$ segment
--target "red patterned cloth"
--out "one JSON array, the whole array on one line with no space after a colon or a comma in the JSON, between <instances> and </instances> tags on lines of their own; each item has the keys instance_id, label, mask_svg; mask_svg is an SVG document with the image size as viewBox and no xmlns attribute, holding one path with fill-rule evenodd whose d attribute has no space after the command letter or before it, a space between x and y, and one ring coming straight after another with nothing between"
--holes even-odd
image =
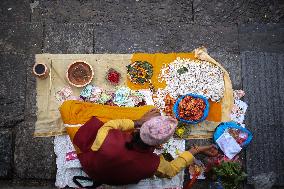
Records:
<instances>
[{"instance_id":1,"label":"red patterned cloth","mask_svg":"<svg viewBox=\"0 0 284 189\"><path fill-rule=\"evenodd\" d=\"M112 185L118 185L136 183L143 179L153 176L159 166L160 160L159 156L153 153L153 149L141 150L136 149L130 150L125 147L125 143L131 140L131 134L114 129L109 131L109 133L98 151L92 151L90 147L95 139L99 128L104 124L94 117L84 125L80 127L74 138L74 144L79 147L82 153L78 154L78 157L84 170L88 175L88 176L101 183Z\"/></svg>"}]
</instances>

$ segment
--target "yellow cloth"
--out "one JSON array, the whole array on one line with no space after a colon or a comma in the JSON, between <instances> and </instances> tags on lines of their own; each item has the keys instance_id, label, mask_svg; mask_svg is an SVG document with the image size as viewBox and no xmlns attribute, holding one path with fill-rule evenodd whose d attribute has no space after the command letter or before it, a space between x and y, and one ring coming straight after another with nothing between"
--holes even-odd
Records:
<instances>
[{"instance_id":1,"label":"yellow cloth","mask_svg":"<svg viewBox=\"0 0 284 189\"><path fill-rule=\"evenodd\" d=\"M189 58L193 60L198 60L195 56L195 52L191 52L189 53L167 53L169 54L159 53L152 54L144 53L135 53L131 59L132 63L136 61L147 61L153 65L153 75L151 79L152 85L153 83L154 88L158 89L159 88L163 88L167 87L165 81L161 82L158 81L158 77L160 73L161 68L168 65L172 62L179 57L182 58ZM222 117L221 104L222 103L218 103L210 101L210 107L209 114L206 120L211 121L220 122ZM134 90L143 89L149 88L149 84L145 83L144 85L136 84L132 83L127 77L127 86L132 89Z\"/></svg>"},{"instance_id":2,"label":"yellow cloth","mask_svg":"<svg viewBox=\"0 0 284 189\"><path fill-rule=\"evenodd\" d=\"M98 131L97 136L94 142L91 147L91 148L93 151L97 151L100 147L104 141L109 131L109 130L114 129L118 129L122 131L126 131L133 130L134 128L134 123L132 120L128 119L118 119L116 120L111 120L104 124Z\"/></svg>"},{"instance_id":3,"label":"yellow cloth","mask_svg":"<svg viewBox=\"0 0 284 189\"><path fill-rule=\"evenodd\" d=\"M59 135L66 134L66 131L60 116L58 109L61 104L56 97L56 93L64 87L69 86L71 87L74 96L79 96L82 88L78 88L70 85L66 78L66 70L70 64L76 61L85 61L93 67L94 77L90 84L100 87L104 89L113 91L114 87L105 79L106 74L109 69L112 68L119 72L121 75L119 86L125 86L126 84L127 71L126 66L129 65L132 55L133 54L37 54L35 57L35 63L45 63L50 70L49 78L43 80L36 78L36 88L37 114L37 120L35 126L34 137L44 137L55 136Z\"/></svg>"},{"instance_id":4,"label":"yellow cloth","mask_svg":"<svg viewBox=\"0 0 284 189\"><path fill-rule=\"evenodd\" d=\"M77 60L84 60L94 67L95 76L91 83L106 89L114 89L111 85L106 82L105 78L105 74L110 67L114 68L121 73L121 86L128 85L129 87L129 81L126 81L126 65L127 65L136 60L141 60L147 54L141 53L135 54L67 54L36 54L36 63L45 63L50 69L50 77L44 80L37 79L36 83L37 87L37 123L36 121L34 136L39 137L45 137L66 134L66 131L60 116L58 109L60 104L55 97L56 92L58 91L68 84L65 77L65 71L69 64ZM209 61L222 68L225 74L224 76L225 86L225 92L224 97L221 102L221 122L230 121L230 115L233 103L233 97L232 86L228 72L217 62L209 56L204 48L199 48L194 51L194 55L191 53L171 53L167 54L157 53L158 55L151 54L149 62L151 62L154 56L154 66L159 69L154 68L154 78L157 78L160 69L164 63L166 64L175 59L177 55L182 58L189 58ZM191 126L191 133L189 138L195 138L199 139L206 138L211 138L215 128L220 122L215 122L210 119L210 114L207 119L200 124ZM76 88L71 86L75 96L79 96L81 88ZM155 88L165 86L165 84L157 83L153 80ZM133 86L134 88L140 88L142 86ZM142 88L148 88L146 84Z\"/></svg>"},{"instance_id":5,"label":"yellow cloth","mask_svg":"<svg viewBox=\"0 0 284 189\"><path fill-rule=\"evenodd\" d=\"M67 133L69 136L73 144L73 140L77 132L81 126L66 126L66 129Z\"/></svg>"},{"instance_id":6,"label":"yellow cloth","mask_svg":"<svg viewBox=\"0 0 284 189\"><path fill-rule=\"evenodd\" d=\"M81 152L81 151L73 142L73 138L74 140L75 135L79 129L81 127L79 126L67 126L66 129L67 134L68 134L75 149L77 154L80 154Z\"/></svg>"},{"instance_id":7,"label":"yellow cloth","mask_svg":"<svg viewBox=\"0 0 284 189\"><path fill-rule=\"evenodd\" d=\"M153 76L151 80L153 85L156 89L159 88L163 88L166 86L165 82L161 83L158 82L158 76L161 69L163 65L167 65L178 57L182 58L186 58L208 61L221 68L224 73L224 79L225 87L224 96L222 100L218 103L214 102L210 102L210 106L209 113L208 117L203 122L196 124L190 126L191 134L187 137L190 139L203 139L212 138L213 133L215 129L219 124L221 122L225 122L231 120L230 116L232 108L233 102L233 94L231 81L228 72L223 68L221 64L220 64L208 55L205 48L199 48L189 53L170 53L166 54L160 53L153 54L141 53L135 53L131 59L131 62L142 60L149 61L153 66ZM127 77L127 86L132 89L143 89L149 87L148 83L143 85L135 84L131 83Z\"/></svg>"},{"instance_id":8,"label":"yellow cloth","mask_svg":"<svg viewBox=\"0 0 284 189\"><path fill-rule=\"evenodd\" d=\"M162 155L160 157L160 163L156 172L155 175L159 177L165 178L169 178L173 177L179 173L182 169L188 166L193 163L194 157L190 152L186 151L182 153L178 156L178 157L170 162L166 161Z\"/></svg>"},{"instance_id":9,"label":"yellow cloth","mask_svg":"<svg viewBox=\"0 0 284 189\"><path fill-rule=\"evenodd\" d=\"M184 58L197 59L194 57L194 53L167 53L169 54L159 53L152 54L144 53L136 53L132 55L131 61L132 63L136 61L146 61L152 64L153 68L153 75L151 79L152 85L153 83L154 88L163 88L167 87L165 82L160 83L158 80L158 77L160 73L161 67L165 66L174 61L177 57ZM144 85L136 84L132 83L127 77L127 86L132 89L134 90L143 89L148 89L150 84L146 83Z\"/></svg>"},{"instance_id":10,"label":"yellow cloth","mask_svg":"<svg viewBox=\"0 0 284 189\"><path fill-rule=\"evenodd\" d=\"M166 161L162 155L160 157L160 163L156 172L155 175L159 177L163 177L170 178L174 176L179 173L182 169L186 167L192 163L194 158L192 154L190 152L186 151L185 151L177 157L177 158L170 162ZM102 126L98 131L97 136L92 146L92 150L95 151L99 150L99 149L103 143L110 129L118 129L122 131L126 131L133 130L134 128L134 123L132 120L126 119L116 119L118 120L113 120L109 121Z\"/></svg>"},{"instance_id":11,"label":"yellow cloth","mask_svg":"<svg viewBox=\"0 0 284 189\"><path fill-rule=\"evenodd\" d=\"M153 106L148 106L150 105L138 107L121 107L104 105L91 103L72 100L68 100L70 101L65 101L61 106L59 110L60 110L61 116L62 119L64 124L83 124L85 123L94 116L95 116L104 123L110 120L117 119L126 119L137 120L141 118L144 114L153 108L155 107Z\"/></svg>"},{"instance_id":12,"label":"yellow cloth","mask_svg":"<svg viewBox=\"0 0 284 189\"><path fill-rule=\"evenodd\" d=\"M206 120L210 121L221 122L222 114L222 106L221 102L214 102L210 100L209 101L209 112L207 118L206 116Z\"/></svg>"}]
</instances>

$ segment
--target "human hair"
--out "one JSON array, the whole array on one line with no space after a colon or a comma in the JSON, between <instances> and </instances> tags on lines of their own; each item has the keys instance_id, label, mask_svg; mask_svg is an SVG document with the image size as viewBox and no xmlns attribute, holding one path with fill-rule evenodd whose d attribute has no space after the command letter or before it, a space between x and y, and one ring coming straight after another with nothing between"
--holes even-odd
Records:
<instances>
[{"instance_id":1,"label":"human hair","mask_svg":"<svg viewBox=\"0 0 284 189\"><path fill-rule=\"evenodd\" d=\"M150 145L144 143L141 138L140 136L140 132L139 131L135 131L132 133L132 137L131 141L125 143L126 148L130 150L134 149L134 146L136 146L141 149L143 150L147 149L151 147Z\"/></svg>"}]
</instances>

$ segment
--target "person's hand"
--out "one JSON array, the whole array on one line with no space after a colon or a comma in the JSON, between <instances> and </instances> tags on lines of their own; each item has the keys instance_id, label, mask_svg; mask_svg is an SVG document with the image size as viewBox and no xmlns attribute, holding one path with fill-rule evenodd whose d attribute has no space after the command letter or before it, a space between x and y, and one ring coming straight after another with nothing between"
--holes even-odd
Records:
<instances>
[{"instance_id":1,"label":"person's hand","mask_svg":"<svg viewBox=\"0 0 284 189\"><path fill-rule=\"evenodd\" d=\"M202 153L208 156L211 156L212 157L217 155L218 153L218 149L215 149L217 148L213 145L210 145L206 146L193 146L189 151L192 155L199 154L197 153Z\"/></svg>"},{"instance_id":2,"label":"person's hand","mask_svg":"<svg viewBox=\"0 0 284 189\"><path fill-rule=\"evenodd\" d=\"M200 151L200 149L196 146L194 146L190 148L189 151L192 155L198 154Z\"/></svg>"},{"instance_id":3,"label":"person's hand","mask_svg":"<svg viewBox=\"0 0 284 189\"><path fill-rule=\"evenodd\" d=\"M144 114L139 120L135 121L135 124L139 126L140 126L145 122L154 117L159 116L161 115L159 110L156 108L154 108Z\"/></svg>"},{"instance_id":4,"label":"person's hand","mask_svg":"<svg viewBox=\"0 0 284 189\"><path fill-rule=\"evenodd\" d=\"M201 153L202 153L208 156L213 157L218 155L218 150L215 145L209 145L209 146L201 151Z\"/></svg>"}]
</instances>

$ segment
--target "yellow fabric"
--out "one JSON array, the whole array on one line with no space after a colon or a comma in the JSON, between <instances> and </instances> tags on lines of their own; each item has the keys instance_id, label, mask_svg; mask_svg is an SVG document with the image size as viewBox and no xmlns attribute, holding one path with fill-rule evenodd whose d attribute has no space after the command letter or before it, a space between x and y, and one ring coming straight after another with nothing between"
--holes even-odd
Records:
<instances>
[{"instance_id":1,"label":"yellow fabric","mask_svg":"<svg viewBox=\"0 0 284 189\"><path fill-rule=\"evenodd\" d=\"M206 49L203 47L194 50L195 56L197 59L202 60L210 62L216 65L217 66L219 66L224 73L224 81L225 87L224 96L221 101L221 122L224 122L231 121L231 117L230 117L233 104L233 94L232 85L229 74L222 66L222 65L208 55ZM188 139L207 139L212 138L214 132L216 127L221 123L217 121L210 121L206 120L202 122L194 125L190 126L191 131L189 136Z\"/></svg>"},{"instance_id":2,"label":"yellow fabric","mask_svg":"<svg viewBox=\"0 0 284 189\"><path fill-rule=\"evenodd\" d=\"M222 100L218 103L214 102L209 102L211 106L209 111L209 115L206 120L198 124L190 125L191 132L188 138L191 139L203 139L212 138L213 133L215 129L219 124L221 122L230 121L230 117L233 101L233 97L232 86L230 78L228 72L216 61L208 55L205 48L199 48L190 53L171 53L167 54L159 53L154 54L140 53L135 53L131 59L131 62L142 60L149 61L153 66L153 76L151 80L153 85L156 89L159 88L163 88L166 86L165 82L161 83L158 82L158 76L161 69L163 65L167 65L178 57L183 58L188 58L193 59L204 60L212 63L219 67L223 70L224 74L224 79L225 87L224 96ZM127 86L132 89L143 89L149 87L148 83L143 85L135 84L131 83L127 77Z\"/></svg>"},{"instance_id":3,"label":"yellow fabric","mask_svg":"<svg viewBox=\"0 0 284 189\"><path fill-rule=\"evenodd\" d=\"M116 120L111 120L104 124L98 131L96 138L91 147L92 150L95 151L99 150L99 149L103 143L108 134L109 130L114 129L118 129L122 131L129 131L134 129L134 123L132 120L128 119L118 119Z\"/></svg>"},{"instance_id":4,"label":"yellow fabric","mask_svg":"<svg viewBox=\"0 0 284 189\"><path fill-rule=\"evenodd\" d=\"M73 142L74 137L78 130L79 130L80 126L77 126L73 127L66 127L67 134L68 134L72 142Z\"/></svg>"},{"instance_id":5,"label":"yellow fabric","mask_svg":"<svg viewBox=\"0 0 284 189\"><path fill-rule=\"evenodd\" d=\"M193 163L194 157L190 152L186 151L181 154L175 159L170 162L164 159L164 158L161 154L160 159L160 163L158 168L155 174L156 176L166 178L171 178L178 174L182 169L188 166Z\"/></svg>"},{"instance_id":6,"label":"yellow fabric","mask_svg":"<svg viewBox=\"0 0 284 189\"><path fill-rule=\"evenodd\" d=\"M78 130L79 130L80 126L76 126L68 127L67 125L66 129L67 133L68 134L75 149L77 154L81 153L80 149L76 146L73 142L74 137Z\"/></svg>"},{"instance_id":7,"label":"yellow fabric","mask_svg":"<svg viewBox=\"0 0 284 189\"><path fill-rule=\"evenodd\" d=\"M36 63L45 63L50 69L50 77L44 80L37 79L36 83L37 87L37 94L36 98L37 102L37 120L36 122L34 136L39 137L45 137L66 134L66 132L58 110L60 105L55 96L56 92L68 85L65 76L65 72L68 65L77 60L82 60L87 62L93 66L95 72L93 81L91 83L106 89L113 89L113 87L105 81L105 74L110 67L113 67L121 73L121 86L133 84L126 80L126 65L127 65L136 60L144 59L144 55L150 55L147 57L155 57L154 62L158 62L158 69L154 68L155 87L165 86L165 84L157 83L157 79L158 73L163 64L163 62L167 64L176 58L177 55L182 58L189 58L209 61L221 67L225 74L224 78L225 82L225 93L221 103L222 116L221 121L230 121L230 113L232 108L233 100L232 86L228 72L218 63L207 54L206 50L199 48L194 51L194 55L191 53L171 53L167 54L157 53L159 56L152 54L138 53L133 55L131 54L36 54ZM205 138L212 138L212 133L214 132L215 128L220 122L216 122L209 120L211 121L206 120L200 124L191 126L191 133L189 138L194 138L198 139ZM81 88L71 87L76 97L80 94ZM142 87L140 86L132 86L133 89ZM146 84L142 88L148 88Z\"/></svg>"},{"instance_id":8,"label":"yellow fabric","mask_svg":"<svg viewBox=\"0 0 284 189\"><path fill-rule=\"evenodd\" d=\"M161 82L159 82L158 76L159 76L161 68L164 66L166 66L172 62L178 57L183 58L189 58L195 60L197 60L193 51L189 53L170 53L166 54L162 53L149 54L145 53L135 53L131 59L131 62L140 61L147 61L153 65L153 75L151 79L151 81L155 89L161 88L165 88L167 86L166 85L165 81ZM211 102L212 108L210 108L208 118L207 116L206 120L211 121L220 122L221 120L221 103ZM149 84L147 83L143 85L135 84L130 81L128 77L127 79L127 86L132 89L134 90L143 89L149 88Z\"/></svg>"},{"instance_id":9,"label":"yellow fabric","mask_svg":"<svg viewBox=\"0 0 284 189\"><path fill-rule=\"evenodd\" d=\"M221 68L224 73L224 83L225 87L224 96L221 101L222 105L222 120L220 121L224 122L231 121L231 112L233 105L234 102L233 97L233 92L232 85L229 74L226 70L227 69L223 68L221 64L208 55L206 48L202 47L201 47L194 50L195 56L196 58L210 62Z\"/></svg>"},{"instance_id":10,"label":"yellow fabric","mask_svg":"<svg viewBox=\"0 0 284 189\"><path fill-rule=\"evenodd\" d=\"M68 124L83 124L87 122L91 117L95 116L104 123L110 120L117 119L126 119L137 120L141 118L144 114L153 108L154 108L154 106L150 106L132 107L121 107L104 105L91 103L72 100L68 100L70 101L66 101L61 105L60 109L61 117L63 121L63 123Z\"/></svg>"},{"instance_id":11,"label":"yellow fabric","mask_svg":"<svg viewBox=\"0 0 284 189\"><path fill-rule=\"evenodd\" d=\"M209 112L207 117L206 120L211 121L220 122L222 117L222 104L219 102L214 102L210 100L209 101Z\"/></svg>"},{"instance_id":12,"label":"yellow fabric","mask_svg":"<svg viewBox=\"0 0 284 189\"><path fill-rule=\"evenodd\" d=\"M166 65L167 65L172 62L178 57L182 58L186 58L197 59L194 57L194 53L170 53L166 54L162 53L149 54L145 53L136 53L132 55L131 61L132 63L136 61L147 61L152 64L153 68L153 75L151 79L152 85L153 83L154 88L163 88L167 87L165 82L160 83L158 80L158 77L160 73L161 68ZM132 83L127 77L127 86L130 88L134 90L143 89L147 89L149 88L149 84L147 83L143 85Z\"/></svg>"},{"instance_id":13,"label":"yellow fabric","mask_svg":"<svg viewBox=\"0 0 284 189\"><path fill-rule=\"evenodd\" d=\"M106 90L114 90L114 88L105 78L107 72L110 67L118 71L121 75L121 81L118 86L125 86L126 84L127 71L126 67L130 62L132 54L37 54L35 57L35 63L43 63L47 65L50 70L49 78L43 80L39 79L36 79L36 83L37 119L35 126L34 136L39 137L44 137L55 136L59 135L66 134L66 131L60 116L58 109L60 107L60 103L56 98L56 92L67 86L71 87L74 96L78 96L83 88L78 88L70 85L66 78L66 70L69 64L79 60L81 61L85 61L93 67L94 77L91 83L102 88Z\"/></svg>"}]
</instances>

